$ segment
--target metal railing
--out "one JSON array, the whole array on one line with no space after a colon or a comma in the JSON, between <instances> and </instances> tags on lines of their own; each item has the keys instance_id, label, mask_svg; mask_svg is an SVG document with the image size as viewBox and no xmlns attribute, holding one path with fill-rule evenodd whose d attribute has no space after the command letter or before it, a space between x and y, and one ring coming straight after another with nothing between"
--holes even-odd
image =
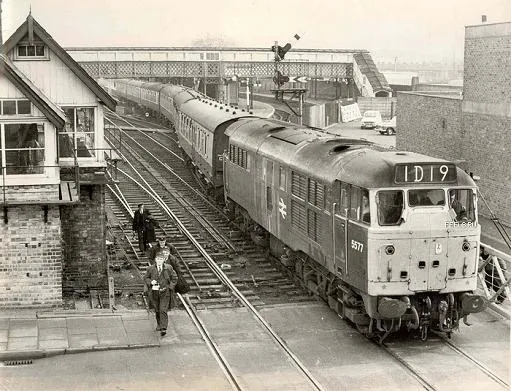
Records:
<instances>
[{"instance_id":1,"label":"metal railing","mask_svg":"<svg viewBox=\"0 0 511 391\"><path fill-rule=\"evenodd\" d=\"M48 177L48 169L58 169L62 167L59 165L12 165L7 166L3 165L5 166L1 166L2 184L2 203L5 207L8 203L8 197L7 188L15 186L21 186L16 183L10 183L9 178L15 176L20 177L38 175L43 175L44 177ZM79 185L78 168L76 160L74 164L71 168L75 171L75 181L78 177L77 187ZM33 181L30 185L38 185L37 181ZM8 173L8 171L14 171L14 173Z\"/></svg>"},{"instance_id":2,"label":"metal railing","mask_svg":"<svg viewBox=\"0 0 511 391\"><path fill-rule=\"evenodd\" d=\"M73 171L72 176L76 185L77 196L79 200L80 192L80 157L77 156L77 149L74 149L72 158L74 163L68 166L60 164L52 165L4 165L0 166L2 179L1 183L2 191L2 205L6 206L8 203L8 197L7 188L19 185L15 183L11 184L8 178L15 176L24 177L22 176L43 175L48 176L48 169L60 169L56 174L62 181L62 172L68 169ZM117 178L117 161L122 160L117 153L118 149L110 147L108 148L88 148L89 151L95 151L91 157L97 156L97 152L104 152L104 160L107 165L107 173L114 182ZM37 185L37 180L32 183Z\"/></svg>"},{"instance_id":3,"label":"metal railing","mask_svg":"<svg viewBox=\"0 0 511 391\"><path fill-rule=\"evenodd\" d=\"M487 250L489 255L487 259L479 258L479 271L478 276L479 288L484 292L486 297L490 303L499 305L502 304L504 308L509 306L510 308L504 311L511 315L510 296L511 272L511 255L505 253L485 244L481 243L481 247Z\"/></svg>"}]
</instances>

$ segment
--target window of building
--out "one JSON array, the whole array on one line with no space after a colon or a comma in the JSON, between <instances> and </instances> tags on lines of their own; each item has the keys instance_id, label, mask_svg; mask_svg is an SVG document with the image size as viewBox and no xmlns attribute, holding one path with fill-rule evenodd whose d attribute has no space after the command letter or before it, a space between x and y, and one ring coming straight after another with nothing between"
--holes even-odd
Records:
<instances>
[{"instance_id":1,"label":"window of building","mask_svg":"<svg viewBox=\"0 0 511 391\"><path fill-rule=\"evenodd\" d=\"M0 155L1 165L6 175L40 174L44 173L44 162L45 158L44 143L44 128L43 124L33 123L10 123L10 124L0 124Z\"/></svg>"},{"instance_id":2,"label":"window of building","mask_svg":"<svg viewBox=\"0 0 511 391\"><path fill-rule=\"evenodd\" d=\"M16 59L27 58L48 58L47 49L43 43L27 44L22 43L17 45Z\"/></svg>"},{"instance_id":3,"label":"window of building","mask_svg":"<svg viewBox=\"0 0 511 391\"><path fill-rule=\"evenodd\" d=\"M74 151L76 151L76 156L80 158L92 157L96 156L95 145L95 125L94 108L82 107L62 107L69 121L66 125L64 131L59 133L59 156L62 158L70 158L74 157Z\"/></svg>"},{"instance_id":4,"label":"window of building","mask_svg":"<svg viewBox=\"0 0 511 391\"><path fill-rule=\"evenodd\" d=\"M16 99L8 100L0 100L0 111L1 115L18 115L31 114L32 110L31 109L31 104L29 100L25 99L21 99L15 100Z\"/></svg>"}]
</instances>

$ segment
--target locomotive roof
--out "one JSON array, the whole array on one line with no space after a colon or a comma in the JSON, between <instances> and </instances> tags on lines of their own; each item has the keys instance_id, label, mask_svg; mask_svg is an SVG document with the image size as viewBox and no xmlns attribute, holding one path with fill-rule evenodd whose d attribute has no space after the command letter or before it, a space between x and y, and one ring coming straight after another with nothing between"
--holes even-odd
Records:
<instances>
[{"instance_id":1,"label":"locomotive roof","mask_svg":"<svg viewBox=\"0 0 511 391\"><path fill-rule=\"evenodd\" d=\"M226 132L234 143L250 151L256 151L260 154L267 156L309 176L325 183L331 183L338 179L366 188L403 187L403 184L395 184L395 168L397 164L430 163L449 163L447 161L411 152L392 151L386 150L366 140L344 138L316 130L297 126L290 127L276 121L259 119L255 120L247 119L231 125ZM457 185L473 186L474 184L470 176L458 168ZM431 182L422 186L432 186Z\"/></svg>"},{"instance_id":2,"label":"locomotive roof","mask_svg":"<svg viewBox=\"0 0 511 391\"><path fill-rule=\"evenodd\" d=\"M215 129L220 125L226 122L245 117L254 117L250 113L240 109L236 109L227 105L219 103L215 101L207 99L197 99L189 100L179 106L180 111L191 117L207 129Z\"/></svg>"}]
</instances>

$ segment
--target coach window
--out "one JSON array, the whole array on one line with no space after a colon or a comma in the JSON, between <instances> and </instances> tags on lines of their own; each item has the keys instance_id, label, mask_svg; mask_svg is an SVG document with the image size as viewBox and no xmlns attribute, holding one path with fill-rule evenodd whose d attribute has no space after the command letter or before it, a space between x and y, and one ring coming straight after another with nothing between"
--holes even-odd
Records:
<instances>
[{"instance_id":1,"label":"coach window","mask_svg":"<svg viewBox=\"0 0 511 391\"><path fill-rule=\"evenodd\" d=\"M403 192L400 190L388 190L386 191L379 191L376 195L377 211L378 217L378 221L379 225L399 225L401 222L401 218L403 210Z\"/></svg>"}]
</instances>

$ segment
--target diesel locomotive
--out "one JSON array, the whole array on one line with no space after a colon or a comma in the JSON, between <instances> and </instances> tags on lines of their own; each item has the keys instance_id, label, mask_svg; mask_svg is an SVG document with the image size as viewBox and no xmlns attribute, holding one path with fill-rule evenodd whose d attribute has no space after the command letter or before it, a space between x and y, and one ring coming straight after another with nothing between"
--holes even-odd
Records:
<instances>
[{"instance_id":1,"label":"diesel locomotive","mask_svg":"<svg viewBox=\"0 0 511 391\"><path fill-rule=\"evenodd\" d=\"M487 300L476 293L480 229L477 216L477 186L470 176L451 162L411 152L386 150L366 141L333 136L314 129L265 118L222 104L186 87L129 80L115 80L106 86L114 96L138 104L171 122L175 129L184 155L208 185L211 193L222 194L226 208L259 245L263 245L286 266L293 269L311 291L324 299L341 317L349 319L362 333L382 339L402 329L415 330L426 340L430 328L450 335L469 314L484 310Z\"/></svg>"}]
</instances>

